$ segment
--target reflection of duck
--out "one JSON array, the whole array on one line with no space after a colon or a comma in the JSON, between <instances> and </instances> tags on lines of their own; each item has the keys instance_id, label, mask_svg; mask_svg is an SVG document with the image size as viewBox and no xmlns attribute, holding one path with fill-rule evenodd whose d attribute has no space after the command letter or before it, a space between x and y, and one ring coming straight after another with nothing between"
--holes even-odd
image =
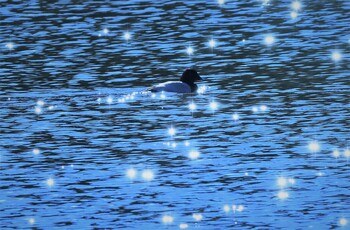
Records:
<instances>
[{"instance_id":1,"label":"reflection of duck","mask_svg":"<svg viewBox=\"0 0 350 230\"><path fill-rule=\"evenodd\" d=\"M198 87L194 82L202 80L202 79L196 71L197 70L191 69L186 69L183 73L180 79L180 81L170 81L159 84L151 87L147 89L148 91L155 92L160 92L164 91L165 92L186 93L191 93L195 92L199 88Z\"/></svg>"}]
</instances>

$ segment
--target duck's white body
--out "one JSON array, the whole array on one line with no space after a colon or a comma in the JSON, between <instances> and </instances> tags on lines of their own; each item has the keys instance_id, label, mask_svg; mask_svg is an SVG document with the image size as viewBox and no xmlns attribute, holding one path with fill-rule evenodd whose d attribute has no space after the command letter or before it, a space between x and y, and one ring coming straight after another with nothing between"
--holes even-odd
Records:
<instances>
[{"instance_id":1,"label":"duck's white body","mask_svg":"<svg viewBox=\"0 0 350 230\"><path fill-rule=\"evenodd\" d=\"M150 88L151 91L156 92L162 92L162 91L166 92L185 93L192 93L191 87L187 84L183 82L179 81L168 81L154 86Z\"/></svg>"}]
</instances>

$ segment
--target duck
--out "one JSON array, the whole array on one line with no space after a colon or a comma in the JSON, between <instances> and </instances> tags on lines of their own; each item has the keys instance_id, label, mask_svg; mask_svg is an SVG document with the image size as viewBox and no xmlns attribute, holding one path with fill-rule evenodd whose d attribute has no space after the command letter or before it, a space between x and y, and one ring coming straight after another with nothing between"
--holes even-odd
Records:
<instances>
[{"instance_id":1,"label":"duck","mask_svg":"<svg viewBox=\"0 0 350 230\"><path fill-rule=\"evenodd\" d=\"M201 81L202 79L199 75L195 69L186 69L183 73L180 79L180 81L168 81L151 87L147 89L147 91L156 92L164 92L183 93L193 93L197 91L198 87L195 83L197 81Z\"/></svg>"}]
</instances>

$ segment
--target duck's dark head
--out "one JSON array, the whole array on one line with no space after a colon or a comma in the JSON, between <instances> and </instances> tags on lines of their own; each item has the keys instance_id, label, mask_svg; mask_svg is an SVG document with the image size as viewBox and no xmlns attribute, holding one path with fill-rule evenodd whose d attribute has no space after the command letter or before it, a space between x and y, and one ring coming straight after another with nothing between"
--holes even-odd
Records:
<instances>
[{"instance_id":1,"label":"duck's dark head","mask_svg":"<svg viewBox=\"0 0 350 230\"><path fill-rule=\"evenodd\" d=\"M192 69L186 69L183 73L180 79L183 82L187 84L191 87L191 91L194 92L196 91L198 87L197 86L194 82L199 81L203 80L202 79L199 75L196 70Z\"/></svg>"},{"instance_id":2,"label":"duck's dark head","mask_svg":"<svg viewBox=\"0 0 350 230\"><path fill-rule=\"evenodd\" d=\"M192 69L186 69L183 73L180 79L183 82L191 85L194 84L195 81L201 81L202 79L199 75L196 70Z\"/></svg>"}]
</instances>

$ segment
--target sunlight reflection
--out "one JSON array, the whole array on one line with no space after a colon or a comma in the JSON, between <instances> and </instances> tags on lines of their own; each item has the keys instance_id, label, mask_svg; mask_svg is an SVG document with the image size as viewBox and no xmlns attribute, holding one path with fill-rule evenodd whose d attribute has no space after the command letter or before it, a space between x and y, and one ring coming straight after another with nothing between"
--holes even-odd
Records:
<instances>
[{"instance_id":1,"label":"sunlight reflection","mask_svg":"<svg viewBox=\"0 0 350 230\"><path fill-rule=\"evenodd\" d=\"M14 43L10 42L9 42L5 44L5 47L10 50L10 51L14 49Z\"/></svg>"},{"instance_id":2,"label":"sunlight reflection","mask_svg":"<svg viewBox=\"0 0 350 230\"><path fill-rule=\"evenodd\" d=\"M216 45L216 41L214 39L210 39L208 42L208 46L213 49Z\"/></svg>"},{"instance_id":3,"label":"sunlight reflection","mask_svg":"<svg viewBox=\"0 0 350 230\"><path fill-rule=\"evenodd\" d=\"M219 5L221 5L225 4L225 0L217 0Z\"/></svg>"},{"instance_id":4,"label":"sunlight reflection","mask_svg":"<svg viewBox=\"0 0 350 230\"><path fill-rule=\"evenodd\" d=\"M332 155L335 159L336 158L340 157L340 153L338 149L334 149L332 153Z\"/></svg>"},{"instance_id":5,"label":"sunlight reflection","mask_svg":"<svg viewBox=\"0 0 350 230\"><path fill-rule=\"evenodd\" d=\"M133 168L131 168L127 170L126 173L127 177L130 179L135 179L137 175L137 170Z\"/></svg>"},{"instance_id":6,"label":"sunlight reflection","mask_svg":"<svg viewBox=\"0 0 350 230\"><path fill-rule=\"evenodd\" d=\"M264 39L264 43L268 46L270 46L274 44L275 42L275 37L272 35L266 35Z\"/></svg>"},{"instance_id":7,"label":"sunlight reflection","mask_svg":"<svg viewBox=\"0 0 350 230\"><path fill-rule=\"evenodd\" d=\"M214 101L213 101L211 102L210 102L209 106L211 110L215 111L216 110L218 109L218 103Z\"/></svg>"},{"instance_id":8,"label":"sunlight reflection","mask_svg":"<svg viewBox=\"0 0 350 230\"><path fill-rule=\"evenodd\" d=\"M29 224L32 225L34 225L36 221L35 220L34 218L29 218L27 219Z\"/></svg>"},{"instance_id":9,"label":"sunlight reflection","mask_svg":"<svg viewBox=\"0 0 350 230\"><path fill-rule=\"evenodd\" d=\"M172 216L168 215L164 215L162 218L162 222L165 224L169 224L173 223L174 219Z\"/></svg>"},{"instance_id":10,"label":"sunlight reflection","mask_svg":"<svg viewBox=\"0 0 350 230\"><path fill-rule=\"evenodd\" d=\"M47 186L51 187L54 186L55 182L54 179L50 178L46 180L46 182Z\"/></svg>"},{"instance_id":11,"label":"sunlight reflection","mask_svg":"<svg viewBox=\"0 0 350 230\"><path fill-rule=\"evenodd\" d=\"M186 53L190 56L194 53L194 49L190 46L186 48Z\"/></svg>"},{"instance_id":12,"label":"sunlight reflection","mask_svg":"<svg viewBox=\"0 0 350 230\"><path fill-rule=\"evenodd\" d=\"M154 175L153 171L149 170L144 170L142 173L142 178L146 181L152 181L154 179Z\"/></svg>"},{"instance_id":13,"label":"sunlight reflection","mask_svg":"<svg viewBox=\"0 0 350 230\"><path fill-rule=\"evenodd\" d=\"M284 200L288 198L289 196L288 192L284 191L279 191L281 192L278 192L277 196L280 200Z\"/></svg>"},{"instance_id":14,"label":"sunlight reflection","mask_svg":"<svg viewBox=\"0 0 350 230\"><path fill-rule=\"evenodd\" d=\"M288 181L288 183L294 185L296 182L297 181L293 178L289 178Z\"/></svg>"},{"instance_id":15,"label":"sunlight reflection","mask_svg":"<svg viewBox=\"0 0 350 230\"><path fill-rule=\"evenodd\" d=\"M291 7L294 11L300 11L302 7L302 5L300 1L296 0L292 2Z\"/></svg>"},{"instance_id":16,"label":"sunlight reflection","mask_svg":"<svg viewBox=\"0 0 350 230\"><path fill-rule=\"evenodd\" d=\"M290 16L292 19L296 19L298 17L298 13L296 11L292 11L290 14Z\"/></svg>"},{"instance_id":17,"label":"sunlight reflection","mask_svg":"<svg viewBox=\"0 0 350 230\"><path fill-rule=\"evenodd\" d=\"M340 218L339 221L339 225L343 227L347 225L348 224L348 220L345 218Z\"/></svg>"},{"instance_id":18,"label":"sunlight reflection","mask_svg":"<svg viewBox=\"0 0 350 230\"><path fill-rule=\"evenodd\" d=\"M342 60L342 55L340 51L339 50L335 50L333 51L332 52L331 57L334 62L338 62Z\"/></svg>"},{"instance_id":19,"label":"sunlight reflection","mask_svg":"<svg viewBox=\"0 0 350 230\"><path fill-rule=\"evenodd\" d=\"M188 224L184 223L181 223L179 226L180 229L187 229L189 227Z\"/></svg>"},{"instance_id":20,"label":"sunlight reflection","mask_svg":"<svg viewBox=\"0 0 350 230\"><path fill-rule=\"evenodd\" d=\"M261 1L263 6L265 6L269 4L270 2L270 0L259 0Z\"/></svg>"},{"instance_id":21,"label":"sunlight reflection","mask_svg":"<svg viewBox=\"0 0 350 230\"><path fill-rule=\"evenodd\" d=\"M105 28L104 28L102 32L105 36L106 35L109 33L109 29Z\"/></svg>"},{"instance_id":22,"label":"sunlight reflection","mask_svg":"<svg viewBox=\"0 0 350 230\"><path fill-rule=\"evenodd\" d=\"M259 106L260 111L263 112L267 111L268 109L269 108L265 105L260 105L262 106Z\"/></svg>"},{"instance_id":23,"label":"sunlight reflection","mask_svg":"<svg viewBox=\"0 0 350 230\"><path fill-rule=\"evenodd\" d=\"M240 118L239 114L235 113L232 115L232 119L235 121L238 121Z\"/></svg>"},{"instance_id":24,"label":"sunlight reflection","mask_svg":"<svg viewBox=\"0 0 350 230\"><path fill-rule=\"evenodd\" d=\"M176 129L174 127L170 127L168 130L168 134L172 137L176 134Z\"/></svg>"},{"instance_id":25,"label":"sunlight reflection","mask_svg":"<svg viewBox=\"0 0 350 230\"><path fill-rule=\"evenodd\" d=\"M313 153L319 152L321 148L321 147L318 141L311 141L310 143L309 141L308 147L309 151Z\"/></svg>"},{"instance_id":26,"label":"sunlight reflection","mask_svg":"<svg viewBox=\"0 0 350 230\"><path fill-rule=\"evenodd\" d=\"M205 86L205 85L201 86L200 86L197 91L198 94L203 94L207 91L209 87Z\"/></svg>"},{"instance_id":27,"label":"sunlight reflection","mask_svg":"<svg viewBox=\"0 0 350 230\"><path fill-rule=\"evenodd\" d=\"M241 212L246 208L242 205L232 205L232 211L235 212Z\"/></svg>"},{"instance_id":28,"label":"sunlight reflection","mask_svg":"<svg viewBox=\"0 0 350 230\"><path fill-rule=\"evenodd\" d=\"M257 106L254 106L251 108L252 112L257 113L259 110Z\"/></svg>"},{"instance_id":29,"label":"sunlight reflection","mask_svg":"<svg viewBox=\"0 0 350 230\"><path fill-rule=\"evenodd\" d=\"M226 211L226 213L230 212L231 209L229 205L225 204L227 205L224 205L223 209L225 213Z\"/></svg>"},{"instance_id":30,"label":"sunlight reflection","mask_svg":"<svg viewBox=\"0 0 350 230\"><path fill-rule=\"evenodd\" d=\"M34 148L32 151L33 154L36 155L40 154L40 150L38 148Z\"/></svg>"},{"instance_id":31,"label":"sunlight reflection","mask_svg":"<svg viewBox=\"0 0 350 230\"><path fill-rule=\"evenodd\" d=\"M193 219L196 221L201 221L203 218L202 214L198 213L193 213L195 214L192 214Z\"/></svg>"},{"instance_id":32,"label":"sunlight reflection","mask_svg":"<svg viewBox=\"0 0 350 230\"><path fill-rule=\"evenodd\" d=\"M192 111L196 110L197 107L195 103L193 102L191 102L188 106L191 112L194 112Z\"/></svg>"},{"instance_id":33,"label":"sunlight reflection","mask_svg":"<svg viewBox=\"0 0 350 230\"><path fill-rule=\"evenodd\" d=\"M34 110L37 115L41 114L43 112L41 107L40 106L36 106Z\"/></svg>"},{"instance_id":34,"label":"sunlight reflection","mask_svg":"<svg viewBox=\"0 0 350 230\"><path fill-rule=\"evenodd\" d=\"M188 157L192 160L198 159L200 157L200 153L198 151L194 150L193 150L189 152Z\"/></svg>"},{"instance_id":35,"label":"sunlight reflection","mask_svg":"<svg viewBox=\"0 0 350 230\"><path fill-rule=\"evenodd\" d=\"M113 102L113 98L110 96L109 95L106 99L106 101L108 104L112 104Z\"/></svg>"},{"instance_id":36,"label":"sunlight reflection","mask_svg":"<svg viewBox=\"0 0 350 230\"><path fill-rule=\"evenodd\" d=\"M128 32L124 32L123 37L125 41L126 39L127 43L131 38L131 33L127 31Z\"/></svg>"},{"instance_id":37,"label":"sunlight reflection","mask_svg":"<svg viewBox=\"0 0 350 230\"><path fill-rule=\"evenodd\" d=\"M38 106L44 106L45 102L42 100L38 100L37 103Z\"/></svg>"},{"instance_id":38,"label":"sunlight reflection","mask_svg":"<svg viewBox=\"0 0 350 230\"><path fill-rule=\"evenodd\" d=\"M287 185L287 179L284 177L279 177L277 180L278 187L279 185L282 189L283 188Z\"/></svg>"}]
</instances>

